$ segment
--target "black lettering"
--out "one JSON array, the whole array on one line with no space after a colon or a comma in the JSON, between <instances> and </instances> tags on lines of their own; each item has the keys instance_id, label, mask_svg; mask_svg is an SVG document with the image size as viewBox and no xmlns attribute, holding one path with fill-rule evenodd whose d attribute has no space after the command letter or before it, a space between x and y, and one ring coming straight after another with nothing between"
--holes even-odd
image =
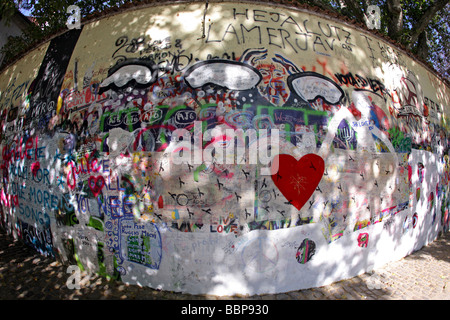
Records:
<instances>
[{"instance_id":1,"label":"black lettering","mask_svg":"<svg viewBox=\"0 0 450 320\"><path fill-rule=\"evenodd\" d=\"M371 88L371 90L375 93L377 93L379 90L381 95L384 93L384 85L379 81L375 79L369 79L369 84Z\"/></svg>"},{"instance_id":2,"label":"black lettering","mask_svg":"<svg viewBox=\"0 0 450 320\"><path fill-rule=\"evenodd\" d=\"M214 42L222 42L219 40L209 40L211 27L212 25L210 24L208 28L208 31L207 36L205 42L205 43Z\"/></svg>"},{"instance_id":3,"label":"black lettering","mask_svg":"<svg viewBox=\"0 0 450 320\"><path fill-rule=\"evenodd\" d=\"M282 40L283 48L285 48L285 43L288 43L294 51L296 53L298 53L296 49L294 47L290 42L288 39L289 37L290 39L290 33L288 31L283 29L279 29L280 33L280 36ZM288 35L283 35L283 33L287 34Z\"/></svg>"},{"instance_id":4,"label":"black lettering","mask_svg":"<svg viewBox=\"0 0 450 320\"><path fill-rule=\"evenodd\" d=\"M275 15L277 16L277 18L275 21L272 16L271 19L273 22L278 22L280 21L280 17L285 15L283 14L282 14L274 12L270 12L269 14L270 16Z\"/></svg>"},{"instance_id":5,"label":"black lettering","mask_svg":"<svg viewBox=\"0 0 450 320\"><path fill-rule=\"evenodd\" d=\"M298 27L299 31L303 33L303 31L296 21L290 16L286 18L280 26L283 27L284 24L287 23L292 24Z\"/></svg>"},{"instance_id":6,"label":"black lettering","mask_svg":"<svg viewBox=\"0 0 450 320\"><path fill-rule=\"evenodd\" d=\"M308 33L314 34L318 36L320 36L320 35L319 33L311 32L309 31L306 25L306 24L308 21L309 20L305 20L304 23L303 22L306 32L306 33L310 34Z\"/></svg>"},{"instance_id":7,"label":"black lettering","mask_svg":"<svg viewBox=\"0 0 450 320\"><path fill-rule=\"evenodd\" d=\"M332 50L333 50L334 44L335 39L332 39L331 44L330 46L329 42L325 39L326 40L324 40L326 44L327 42L328 47Z\"/></svg>"},{"instance_id":8,"label":"black lettering","mask_svg":"<svg viewBox=\"0 0 450 320\"><path fill-rule=\"evenodd\" d=\"M366 87L368 83L366 79L363 77L357 74L356 75L356 80L360 85L360 87Z\"/></svg>"},{"instance_id":9,"label":"black lettering","mask_svg":"<svg viewBox=\"0 0 450 320\"><path fill-rule=\"evenodd\" d=\"M232 24L229 24L222 38L222 40L223 42L225 38L228 33L233 34L235 35L237 43L240 44L240 42L238 36L234 27ZM232 31L229 31L230 27L232 28Z\"/></svg>"},{"instance_id":10,"label":"black lettering","mask_svg":"<svg viewBox=\"0 0 450 320\"><path fill-rule=\"evenodd\" d=\"M266 20L259 20L258 18L260 17L265 18L265 15L261 14L257 14L256 12L267 13L267 11L259 10L253 10L254 15L253 15L255 23L256 22L269 22Z\"/></svg>"},{"instance_id":11,"label":"black lettering","mask_svg":"<svg viewBox=\"0 0 450 320\"><path fill-rule=\"evenodd\" d=\"M357 86L357 82L352 73L349 73L347 76L348 79L350 84L353 86Z\"/></svg>"},{"instance_id":12,"label":"black lettering","mask_svg":"<svg viewBox=\"0 0 450 320\"><path fill-rule=\"evenodd\" d=\"M374 50L371 46L369 40L372 41L372 39L368 38L366 35L362 34L360 34L364 37L365 37L367 44L368 49L371 51L371 55L368 57L371 58L373 64L375 67L375 61L376 59L373 54Z\"/></svg>"},{"instance_id":13,"label":"black lettering","mask_svg":"<svg viewBox=\"0 0 450 320\"><path fill-rule=\"evenodd\" d=\"M329 34L326 34L322 28L321 26L321 22L319 20L318 24L319 28L324 35L328 37L331 37L332 33L330 26L327 24L326 24L329 30Z\"/></svg>"},{"instance_id":14,"label":"black lettering","mask_svg":"<svg viewBox=\"0 0 450 320\"><path fill-rule=\"evenodd\" d=\"M341 40L338 32L337 29L341 29L339 27L335 26L330 26L330 28L334 28L335 29L335 33L339 41Z\"/></svg>"},{"instance_id":15,"label":"black lettering","mask_svg":"<svg viewBox=\"0 0 450 320\"><path fill-rule=\"evenodd\" d=\"M236 10L236 8L233 8L233 12L234 18L236 21L236 16L241 15L245 16L248 21L248 9L245 10L245 13L238 13Z\"/></svg>"},{"instance_id":16,"label":"black lettering","mask_svg":"<svg viewBox=\"0 0 450 320\"><path fill-rule=\"evenodd\" d=\"M346 40L345 43L348 45L354 46L354 44L350 43L350 39L351 33L345 30L341 30L346 33L348 34L345 36Z\"/></svg>"},{"instance_id":17,"label":"black lettering","mask_svg":"<svg viewBox=\"0 0 450 320\"><path fill-rule=\"evenodd\" d=\"M261 31L259 26L254 26L253 28L249 29L248 29L242 24L239 26L241 27L242 41L244 44L246 39L244 35L244 28L247 33L248 33L252 32L255 27L258 31L258 40L260 45L261 43Z\"/></svg>"},{"instance_id":18,"label":"black lettering","mask_svg":"<svg viewBox=\"0 0 450 320\"><path fill-rule=\"evenodd\" d=\"M277 36L273 34L270 33L271 30L277 30L273 28L265 28L267 29L267 33L269 38L269 45L274 45L280 48L281 48L281 46L272 42L272 37L277 38Z\"/></svg>"},{"instance_id":19,"label":"black lettering","mask_svg":"<svg viewBox=\"0 0 450 320\"><path fill-rule=\"evenodd\" d=\"M308 48L308 38L306 37L310 37L312 36L305 33L298 33L296 32L297 35L303 35L304 37L304 45L305 43L304 47L302 47L300 46L298 38L295 39L296 46L301 50L306 51Z\"/></svg>"},{"instance_id":20,"label":"black lettering","mask_svg":"<svg viewBox=\"0 0 450 320\"><path fill-rule=\"evenodd\" d=\"M365 38L368 46L369 50L373 51L372 46L371 48L369 40L371 41L373 40L369 38L365 35L363 34L359 34Z\"/></svg>"},{"instance_id":21,"label":"black lettering","mask_svg":"<svg viewBox=\"0 0 450 320\"><path fill-rule=\"evenodd\" d=\"M327 50L322 41L320 37L321 36L316 36L316 40L315 38L313 45L313 50L316 51L316 44L323 46L323 47L325 50L326 52Z\"/></svg>"}]
</instances>

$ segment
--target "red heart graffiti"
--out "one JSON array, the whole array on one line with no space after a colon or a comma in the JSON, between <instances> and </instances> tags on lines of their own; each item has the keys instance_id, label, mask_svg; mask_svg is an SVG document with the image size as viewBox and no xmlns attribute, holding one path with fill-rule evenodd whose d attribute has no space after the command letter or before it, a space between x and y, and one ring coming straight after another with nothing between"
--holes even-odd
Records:
<instances>
[{"instance_id":1,"label":"red heart graffiti","mask_svg":"<svg viewBox=\"0 0 450 320\"><path fill-rule=\"evenodd\" d=\"M275 155L272 167L273 172L277 171L273 169L278 165L278 172L271 176L274 183L280 191L291 204L299 210L301 209L311 196L316 189L324 173L324 160L319 156L315 154L308 154L299 159L298 161L290 155L284 154Z\"/></svg>"},{"instance_id":2,"label":"red heart graffiti","mask_svg":"<svg viewBox=\"0 0 450 320\"><path fill-rule=\"evenodd\" d=\"M88 183L90 189L95 197L97 197L100 193L102 189L105 184L105 180L104 180L103 176L93 177L95 176L90 176ZM91 183L94 182L93 184Z\"/></svg>"}]
</instances>

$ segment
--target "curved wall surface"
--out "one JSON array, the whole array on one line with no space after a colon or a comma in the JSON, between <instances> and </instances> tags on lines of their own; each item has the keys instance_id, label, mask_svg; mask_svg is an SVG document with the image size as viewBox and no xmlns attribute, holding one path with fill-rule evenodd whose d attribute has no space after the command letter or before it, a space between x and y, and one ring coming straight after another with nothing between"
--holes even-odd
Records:
<instances>
[{"instance_id":1,"label":"curved wall surface","mask_svg":"<svg viewBox=\"0 0 450 320\"><path fill-rule=\"evenodd\" d=\"M223 295L273 293L320 286L369 271L421 248L449 228L448 145L449 88L435 74L401 50L366 30L305 10L273 3L239 2L181 2L133 8L94 20L51 39L3 70L0 75L0 104L2 112L1 161L2 174L1 227L46 255L125 282L166 290Z\"/></svg>"}]
</instances>

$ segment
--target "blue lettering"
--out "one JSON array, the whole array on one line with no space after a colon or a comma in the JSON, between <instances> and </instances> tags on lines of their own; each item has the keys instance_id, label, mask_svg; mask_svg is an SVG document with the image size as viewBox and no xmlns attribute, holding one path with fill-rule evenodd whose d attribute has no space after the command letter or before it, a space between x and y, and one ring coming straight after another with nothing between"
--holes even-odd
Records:
<instances>
[{"instance_id":1,"label":"blue lettering","mask_svg":"<svg viewBox=\"0 0 450 320\"><path fill-rule=\"evenodd\" d=\"M47 208L51 209L51 207L48 203L48 201L50 197L50 195L48 191L44 191L44 207L49 207Z\"/></svg>"},{"instance_id":2,"label":"blue lettering","mask_svg":"<svg viewBox=\"0 0 450 320\"><path fill-rule=\"evenodd\" d=\"M46 180L47 182L47 184L50 185L49 177L48 177L50 172L49 171L49 170L44 168L44 174L43 179L44 177L44 184Z\"/></svg>"},{"instance_id":3,"label":"blue lettering","mask_svg":"<svg viewBox=\"0 0 450 320\"><path fill-rule=\"evenodd\" d=\"M47 148L44 146L43 147L39 147L37 150L38 159L39 158L44 158L45 156L43 150L43 149Z\"/></svg>"},{"instance_id":4,"label":"blue lettering","mask_svg":"<svg viewBox=\"0 0 450 320\"><path fill-rule=\"evenodd\" d=\"M54 195L51 195L51 209L58 209L58 197Z\"/></svg>"},{"instance_id":5,"label":"blue lettering","mask_svg":"<svg viewBox=\"0 0 450 320\"><path fill-rule=\"evenodd\" d=\"M36 197L35 201L36 203L36 199L39 204L42 204L43 196L42 197L42 192L39 188L36 193Z\"/></svg>"},{"instance_id":6,"label":"blue lettering","mask_svg":"<svg viewBox=\"0 0 450 320\"><path fill-rule=\"evenodd\" d=\"M32 201L35 197L35 188L31 186L30 185L29 192L29 201Z\"/></svg>"},{"instance_id":7,"label":"blue lettering","mask_svg":"<svg viewBox=\"0 0 450 320\"><path fill-rule=\"evenodd\" d=\"M103 170L104 174L106 172L110 172L109 167L109 159L104 159L103 162Z\"/></svg>"}]
</instances>

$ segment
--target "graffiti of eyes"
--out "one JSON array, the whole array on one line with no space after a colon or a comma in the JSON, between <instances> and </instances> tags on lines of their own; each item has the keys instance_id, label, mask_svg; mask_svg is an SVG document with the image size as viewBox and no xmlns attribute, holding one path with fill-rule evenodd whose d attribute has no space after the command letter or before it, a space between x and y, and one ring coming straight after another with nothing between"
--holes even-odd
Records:
<instances>
[{"instance_id":1,"label":"graffiti of eyes","mask_svg":"<svg viewBox=\"0 0 450 320\"><path fill-rule=\"evenodd\" d=\"M286 75L284 71L280 70L275 70L272 75L272 78L275 79L280 80Z\"/></svg>"},{"instance_id":2,"label":"graffiti of eyes","mask_svg":"<svg viewBox=\"0 0 450 320\"><path fill-rule=\"evenodd\" d=\"M266 84L267 83L270 81L279 81L283 80L286 75L284 71L276 69L274 70L261 69L259 70L263 78L263 80Z\"/></svg>"},{"instance_id":3,"label":"graffiti of eyes","mask_svg":"<svg viewBox=\"0 0 450 320\"><path fill-rule=\"evenodd\" d=\"M270 77L270 72L266 70L262 69L259 69L259 71L261 74L263 78L263 80L269 79Z\"/></svg>"}]
</instances>

